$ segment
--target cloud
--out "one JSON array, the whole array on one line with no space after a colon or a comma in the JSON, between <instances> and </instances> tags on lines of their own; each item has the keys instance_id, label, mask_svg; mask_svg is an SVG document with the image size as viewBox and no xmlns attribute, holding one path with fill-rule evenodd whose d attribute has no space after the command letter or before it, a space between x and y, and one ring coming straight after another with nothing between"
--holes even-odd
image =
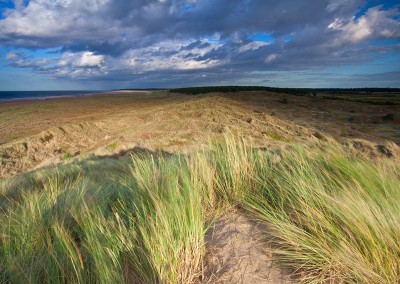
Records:
<instances>
[{"instance_id":1,"label":"cloud","mask_svg":"<svg viewBox=\"0 0 400 284\"><path fill-rule=\"evenodd\" d=\"M81 78L97 80L118 80L125 82L143 80L159 80L165 84L176 83L177 78L188 80L192 78L198 82L210 82L212 78L226 82L231 78L250 77L266 71L296 71L320 69L329 66L364 63L378 54L399 53L400 27L398 6L387 7L381 6L369 7L364 0L319 0L311 1L265 0L141 0L134 1L122 0L33 0L29 1L15 0L15 9L6 12L0 22L0 45L15 50L7 54L6 60L14 67L29 68L53 77L68 78ZM58 56L50 58L26 55L21 50L47 50L57 48ZM268 35L269 39L263 39L261 35ZM393 41L388 43L378 43L385 40Z\"/></svg>"},{"instance_id":2,"label":"cloud","mask_svg":"<svg viewBox=\"0 0 400 284\"><path fill-rule=\"evenodd\" d=\"M64 53L60 58L42 59L37 59L20 51L15 51L7 53L6 58L11 66L21 68L30 68L39 73L46 74L53 78L77 78L78 76L83 79L106 75L109 68L105 64L105 58L101 55L95 55L90 51L75 53Z\"/></svg>"},{"instance_id":3,"label":"cloud","mask_svg":"<svg viewBox=\"0 0 400 284\"><path fill-rule=\"evenodd\" d=\"M265 60L266 63L270 63L277 59L279 55L277 54L273 54L275 53L268 55Z\"/></svg>"},{"instance_id":4,"label":"cloud","mask_svg":"<svg viewBox=\"0 0 400 284\"><path fill-rule=\"evenodd\" d=\"M89 51L83 53L79 61L77 66L86 67L100 66L103 62L104 60L104 56L100 55L94 55L93 52L89 52Z\"/></svg>"},{"instance_id":5,"label":"cloud","mask_svg":"<svg viewBox=\"0 0 400 284\"><path fill-rule=\"evenodd\" d=\"M379 6L368 9L367 13L356 20L354 16L350 19L336 18L333 22L328 25L328 29L339 31L340 41L343 42L358 43L370 39L393 38L400 39L400 22L394 18L400 15L399 11L393 10L382 11Z\"/></svg>"},{"instance_id":6,"label":"cloud","mask_svg":"<svg viewBox=\"0 0 400 284\"><path fill-rule=\"evenodd\" d=\"M273 36L282 36L307 26L315 26L337 14L338 7L351 6L352 1L327 10L330 1L322 0L310 2L306 1L274 0L248 0L244 2L240 0L222 0L178 1L174 0L156 1L90 0L86 1L74 0L31 0L25 8L16 9L0 22L0 28L2 32L0 39L4 42L19 46L45 47L59 45L73 45L80 42L85 44L100 45L105 42L111 45L116 42L128 41L132 47L143 44L153 44L147 38L155 40L164 39L176 39L180 37L199 37L208 36L218 33L224 38L228 38L235 34L245 36L250 33L262 31L271 32ZM188 10L184 8L189 4L193 7Z\"/></svg>"},{"instance_id":7,"label":"cloud","mask_svg":"<svg viewBox=\"0 0 400 284\"><path fill-rule=\"evenodd\" d=\"M70 53L68 52L63 54L59 62L58 63L59 66L66 66L70 65L76 67L100 67L104 62L104 56L102 55L94 55L94 53L89 51L84 51L86 52L74 53Z\"/></svg>"},{"instance_id":8,"label":"cloud","mask_svg":"<svg viewBox=\"0 0 400 284\"><path fill-rule=\"evenodd\" d=\"M12 66L22 68L30 68L37 69L43 66L47 66L47 65L51 64L52 60L46 59L36 59L31 56L27 56L24 52L18 51L13 51L8 53L7 52L6 58L10 64Z\"/></svg>"},{"instance_id":9,"label":"cloud","mask_svg":"<svg viewBox=\"0 0 400 284\"><path fill-rule=\"evenodd\" d=\"M239 52L243 52L251 50L256 50L262 47L271 44L261 41L254 41L249 43L248 43L242 46L238 49Z\"/></svg>"}]
</instances>

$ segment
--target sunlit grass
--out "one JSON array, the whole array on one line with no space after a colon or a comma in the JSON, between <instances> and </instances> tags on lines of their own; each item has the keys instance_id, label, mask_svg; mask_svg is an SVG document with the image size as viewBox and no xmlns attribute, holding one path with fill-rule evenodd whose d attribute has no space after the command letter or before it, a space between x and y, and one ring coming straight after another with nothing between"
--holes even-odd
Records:
<instances>
[{"instance_id":1,"label":"sunlit grass","mask_svg":"<svg viewBox=\"0 0 400 284\"><path fill-rule=\"evenodd\" d=\"M257 176L258 187L248 198L246 204L260 219L265 221L270 227L269 238L273 237L277 258L281 265L289 269L306 282L338 281L364 283L396 283L400 277L400 248L399 244L400 228L400 181L399 177L400 167L394 163L387 160L373 163L352 158L336 147L311 154L303 149L299 148L286 155L279 164L269 166L267 178Z\"/></svg>"},{"instance_id":2,"label":"sunlit grass","mask_svg":"<svg viewBox=\"0 0 400 284\"><path fill-rule=\"evenodd\" d=\"M72 283L120 283L138 281L149 283L189 283L197 281L201 274L205 248L204 236L210 222L228 207L236 207L266 224L265 239L272 241L276 259L281 267L294 274L296 281L312 282L337 281L363 283L396 283L400 277L400 249L399 245L400 227L400 166L389 160L369 161L353 157L338 145L319 144L313 148L296 147L280 152L252 149L236 138L227 137L223 143L214 143L188 155L135 154L131 157L118 160L108 159L93 159L27 174L0 182L0 282L11 283L65 282Z\"/></svg>"}]
</instances>

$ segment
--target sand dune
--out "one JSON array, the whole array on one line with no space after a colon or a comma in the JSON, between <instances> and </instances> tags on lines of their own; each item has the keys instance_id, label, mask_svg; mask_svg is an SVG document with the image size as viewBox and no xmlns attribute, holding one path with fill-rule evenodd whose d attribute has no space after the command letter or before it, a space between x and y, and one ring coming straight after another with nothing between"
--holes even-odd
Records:
<instances>
[{"instance_id":1,"label":"sand dune","mask_svg":"<svg viewBox=\"0 0 400 284\"><path fill-rule=\"evenodd\" d=\"M136 151L166 151L172 153L188 152L210 142L210 139L221 139L229 133L239 136L255 148L280 150L300 144L307 148L322 147L338 141L354 154L368 157L373 159L383 157L400 159L400 133L399 124L400 110L398 106L376 106L353 102L333 101L317 98L301 97L264 92L218 93L194 96L170 93L163 91L151 92L136 92L125 91L106 95L77 98L67 98L38 102L0 103L0 164L0 178L6 178L31 170L87 158L92 155L118 158ZM237 208L233 212L228 211L216 221L206 235L204 267L198 280L202 283L288 283L293 280L288 272L277 269L267 235L268 229L251 220L244 210ZM389 112L391 121L383 119Z\"/></svg>"},{"instance_id":2,"label":"sand dune","mask_svg":"<svg viewBox=\"0 0 400 284\"><path fill-rule=\"evenodd\" d=\"M288 103L282 103L282 94L259 92L247 92L226 94L216 93L206 95L192 96L162 92L131 92L125 91L121 93L81 98L58 99L42 102L5 103L0 109L0 115L2 119L0 140L6 142L0 145L1 163L0 178L8 177L29 170L44 166L67 162L74 158L80 158L91 154L100 155L124 153L136 147L175 152L190 150L192 146L206 143L211 137L218 137L227 132L235 133L246 139L256 147L283 147L298 142L309 144L319 140L335 138L368 155L378 155L397 156L399 151L397 145L386 141L400 142L400 132L398 120L400 115L399 106L374 106L357 103L324 100L319 98L300 97L285 95ZM394 113L397 120L386 122L379 119L389 112ZM22 138L12 140L11 135L22 136L32 134ZM6 115L12 111L14 120Z\"/></svg>"}]
</instances>

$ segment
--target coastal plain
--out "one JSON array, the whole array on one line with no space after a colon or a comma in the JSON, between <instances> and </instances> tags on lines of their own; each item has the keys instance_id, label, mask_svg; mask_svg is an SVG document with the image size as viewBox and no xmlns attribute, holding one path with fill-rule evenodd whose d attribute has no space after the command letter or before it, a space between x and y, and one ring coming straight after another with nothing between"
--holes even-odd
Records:
<instances>
[{"instance_id":1,"label":"coastal plain","mask_svg":"<svg viewBox=\"0 0 400 284\"><path fill-rule=\"evenodd\" d=\"M334 139L359 149L362 153L372 156L386 155L394 157L398 154L398 146L400 142L400 105L376 105L350 101L332 100L320 97L299 96L263 91L234 92L226 93L218 92L196 95L189 95L164 91L117 91L106 94L83 97L53 99L37 101L16 101L0 103L0 178L9 177L32 169L63 163L93 155L100 156L124 155L134 150L145 149L153 151L182 152L188 151L194 146L203 145L212 139L220 137L227 133L238 135L256 147L277 148L300 142L304 144L311 144L316 141Z\"/></svg>"}]
</instances>

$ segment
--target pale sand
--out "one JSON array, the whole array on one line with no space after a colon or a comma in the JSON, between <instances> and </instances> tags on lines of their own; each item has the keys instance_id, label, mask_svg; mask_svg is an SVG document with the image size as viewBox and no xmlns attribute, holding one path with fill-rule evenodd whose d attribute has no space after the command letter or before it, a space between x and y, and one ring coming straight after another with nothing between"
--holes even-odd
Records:
<instances>
[{"instance_id":1,"label":"pale sand","mask_svg":"<svg viewBox=\"0 0 400 284\"><path fill-rule=\"evenodd\" d=\"M251 220L241 213L236 211L225 216L216 222L206 235L206 246L205 269L203 283L245 283L252 284L256 283L265 284L277 284L290 283L290 279L289 274L284 272L277 267L273 260L272 250L265 238L264 228Z\"/></svg>"}]
</instances>

